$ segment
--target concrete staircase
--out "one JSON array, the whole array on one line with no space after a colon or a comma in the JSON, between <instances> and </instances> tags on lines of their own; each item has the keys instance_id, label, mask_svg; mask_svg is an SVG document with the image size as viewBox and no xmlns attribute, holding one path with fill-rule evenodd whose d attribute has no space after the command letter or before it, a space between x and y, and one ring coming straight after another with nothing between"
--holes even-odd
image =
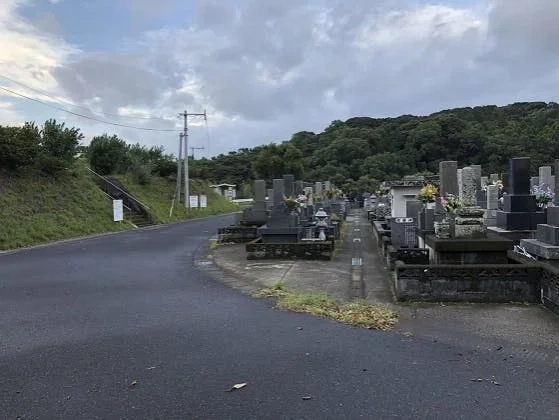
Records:
<instances>
[{"instance_id":1,"label":"concrete staircase","mask_svg":"<svg viewBox=\"0 0 559 420\"><path fill-rule=\"evenodd\" d=\"M124 219L137 228L149 226L157 223L151 213L149 207L132 196L120 182L114 178L105 177L88 168L93 180L110 200L122 200L124 209Z\"/></svg>"}]
</instances>

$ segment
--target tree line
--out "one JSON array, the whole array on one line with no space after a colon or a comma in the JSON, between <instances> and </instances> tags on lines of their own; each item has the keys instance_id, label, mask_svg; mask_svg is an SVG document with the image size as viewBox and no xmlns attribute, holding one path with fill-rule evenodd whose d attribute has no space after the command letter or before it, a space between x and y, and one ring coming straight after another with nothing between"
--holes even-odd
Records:
<instances>
[{"instance_id":1,"label":"tree line","mask_svg":"<svg viewBox=\"0 0 559 420\"><path fill-rule=\"evenodd\" d=\"M352 196L376 190L379 183L385 180L398 179L406 175L437 173L439 162L445 160L456 160L462 166L470 164L481 164L485 173L505 172L511 157L528 156L532 158L533 172L537 176L537 167L549 163L555 158L559 158L559 107L558 103L530 102L501 106L485 106L451 109L424 116L405 115L395 118L354 117L344 121L334 120L321 134L305 131L293 134L289 140L248 149L241 149L209 159L197 160L193 167L199 177L210 177L225 182L239 184L257 178L272 179L291 172L300 179L315 180L330 180Z\"/></svg>"},{"instance_id":2,"label":"tree line","mask_svg":"<svg viewBox=\"0 0 559 420\"><path fill-rule=\"evenodd\" d=\"M148 148L139 144L128 144L122 139L115 135L104 134L93 138L88 146L80 144L84 137L79 128L66 126L50 118L40 128L35 122L27 122L22 126L0 126L0 168L14 173L35 173L44 176L58 177L74 167L79 158L85 160L93 170L103 175L122 173L131 173L141 185L150 182L152 176L171 176L176 173L177 164L174 155L164 153L163 147L154 147Z\"/></svg>"}]
</instances>

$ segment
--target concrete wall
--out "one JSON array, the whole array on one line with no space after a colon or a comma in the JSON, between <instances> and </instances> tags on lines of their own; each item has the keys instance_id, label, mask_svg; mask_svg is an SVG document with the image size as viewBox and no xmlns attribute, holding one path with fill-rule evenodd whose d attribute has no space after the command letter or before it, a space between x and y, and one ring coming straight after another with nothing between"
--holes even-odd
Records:
<instances>
[{"instance_id":1,"label":"concrete wall","mask_svg":"<svg viewBox=\"0 0 559 420\"><path fill-rule=\"evenodd\" d=\"M540 267L535 264L470 265L407 265L397 262L395 269L396 295L398 300L407 301L421 301L430 302L451 301L458 302L462 301L471 302L519 302L540 303Z\"/></svg>"},{"instance_id":2,"label":"concrete wall","mask_svg":"<svg viewBox=\"0 0 559 420\"><path fill-rule=\"evenodd\" d=\"M406 201L410 200L414 200L421 187L413 186L393 186L390 192L392 197L391 212L391 217L406 217Z\"/></svg>"}]
</instances>

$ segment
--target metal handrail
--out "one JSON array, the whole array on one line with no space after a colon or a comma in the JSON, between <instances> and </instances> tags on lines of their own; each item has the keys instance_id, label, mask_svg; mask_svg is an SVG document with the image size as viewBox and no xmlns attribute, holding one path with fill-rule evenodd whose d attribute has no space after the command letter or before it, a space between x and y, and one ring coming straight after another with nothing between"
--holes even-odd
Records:
<instances>
[{"instance_id":1,"label":"metal handrail","mask_svg":"<svg viewBox=\"0 0 559 420\"><path fill-rule=\"evenodd\" d=\"M102 189L101 191L105 196L111 200L114 200L114 198L112 197L104 191ZM133 210L127 206L123 203L123 207L128 210L131 211Z\"/></svg>"},{"instance_id":2,"label":"metal handrail","mask_svg":"<svg viewBox=\"0 0 559 420\"><path fill-rule=\"evenodd\" d=\"M114 187L123 193L127 196L133 201L137 203L143 207L148 210L150 210L149 206L148 206L135 198L125 191L110 181L105 177L97 173L87 166L86 169L101 179Z\"/></svg>"}]
</instances>

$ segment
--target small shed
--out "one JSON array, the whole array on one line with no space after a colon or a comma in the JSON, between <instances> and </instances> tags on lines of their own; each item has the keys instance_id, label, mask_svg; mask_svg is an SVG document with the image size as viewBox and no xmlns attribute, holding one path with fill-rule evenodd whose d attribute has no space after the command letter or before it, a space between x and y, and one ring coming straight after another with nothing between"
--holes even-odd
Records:
<instances>
[{"instance_id":1,"label":"small shed","mask_svg":"<svg viewBox=\"0 0 559 420\"><path fill-rule=\"evenodd\" d=\"M223 196L229 200L233 200L236 199L236 186L235 184L231 184L221 183L223 184L210 185L210 187L214 189L217 193Z\"/></svg>"}]
</instances>

